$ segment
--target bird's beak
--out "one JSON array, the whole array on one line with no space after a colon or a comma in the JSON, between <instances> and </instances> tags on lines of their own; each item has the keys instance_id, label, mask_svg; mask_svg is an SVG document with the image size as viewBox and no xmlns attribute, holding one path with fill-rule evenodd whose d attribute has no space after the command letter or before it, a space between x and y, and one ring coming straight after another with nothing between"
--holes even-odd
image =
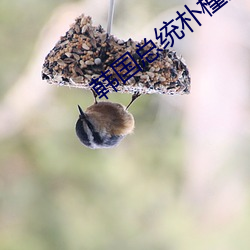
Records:
<instances>
[{"instance_id":1,"label":"bird's beak","mask_svg":"<svg viewBox=\"0 0 250 250\"><path fill-rule=\"evenodd\" d=\"M80 118L86 118L85 114L79 105L78 104L78 109L80 114Z\"/></svg>"}]
</instances>

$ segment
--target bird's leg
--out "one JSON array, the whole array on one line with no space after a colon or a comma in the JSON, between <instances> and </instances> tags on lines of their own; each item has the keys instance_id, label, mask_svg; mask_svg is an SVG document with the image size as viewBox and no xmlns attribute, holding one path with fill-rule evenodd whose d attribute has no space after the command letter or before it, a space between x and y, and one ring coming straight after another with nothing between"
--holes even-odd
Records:
<instances>
[{"instance_id":1,"label":"bird's leg","mask_svg":"<svg viewBox=\"0 0 250 250\"><path fill-rule=\"evenodd\" d=\"M138 92L135 92L132 96L132 98L129 104L127 105L126 110L128 110L128 109L135 100L140 96L142 95Z\"/></svg>"},{"instance_id":2,"label":"bird's leg","mask_svg":"<svg viewBox=\"0 0 250 250\"><path fill-rule=\"evenodd\" d=\"M98 95L97 95L95 91L91 88L92 94L93 92L94 100L94 104L97 104L98 103L96 98L97 98Z\"/></svg>"}]
</instances>

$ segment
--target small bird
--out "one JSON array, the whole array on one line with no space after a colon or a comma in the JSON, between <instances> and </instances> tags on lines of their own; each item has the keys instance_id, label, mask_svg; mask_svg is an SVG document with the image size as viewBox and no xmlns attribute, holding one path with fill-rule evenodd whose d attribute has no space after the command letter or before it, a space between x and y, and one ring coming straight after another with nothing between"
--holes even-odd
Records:
<instances>
[{"instance_id":1,"label":"small bird","mask_svg":"<svg viewBox=\"0 0 250 250\"><path fill-rule=\"evenodd\" d=\"M131 113L130 114L127 110L129 107L140 94L136 92L132 97L132 99L128 106L126 107L118 103L106 102L97 102L96 97L97 97L96 93L92 90L95 99L95 103L86 109L85 113L79 105L78 106L79 112L80 114L75 127L77 136L83 144L87 147L92 149L105 148L110 148L118 145L121 140L127 135L132 133L134 128L134 119Z\"/></svg>"}]
</instances>

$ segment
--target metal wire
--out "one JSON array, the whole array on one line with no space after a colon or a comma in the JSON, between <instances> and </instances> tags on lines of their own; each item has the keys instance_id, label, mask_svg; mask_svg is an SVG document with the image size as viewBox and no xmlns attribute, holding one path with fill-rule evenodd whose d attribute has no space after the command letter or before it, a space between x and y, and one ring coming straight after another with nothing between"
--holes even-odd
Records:
<instances>
[{"instance_id":1,"label":"metal wire","mask_svg":"<svg viewBox=\"0 0 250 250\"><path fill-rule=\"evenodd\" d=\"M110 0L110 4L109 8L108 17L107 32L109 34L111 34L113 20L114 10L115 4L115 0Z\"/></svg>"}]
</instances>

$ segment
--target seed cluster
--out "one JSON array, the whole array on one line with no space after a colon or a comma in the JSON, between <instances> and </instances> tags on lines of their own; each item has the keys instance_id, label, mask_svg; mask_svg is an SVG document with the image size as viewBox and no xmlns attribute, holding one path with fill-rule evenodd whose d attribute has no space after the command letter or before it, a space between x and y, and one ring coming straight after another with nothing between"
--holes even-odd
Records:
<instances>
[{"instance_id":1,"label":"seed cluster","mask_svg":"<svg viewBox=\"0 0 250 250\"><path fill-rule=\"evenodd\" d=\"M92 79L99 78L102 72L108 70L111 75L111 79L116 78L119 83L117 90L122 93L131 93L138 92L141 94L150 94L154 93L167 94L185 94L189 93L190 87L190 79L189 72L182 58L176 55L176 52L166 49L158 52L156 48L150 51L150 57L154 58L158 55L157 59L150 63L144 57L144 63L141 57L136 53L138 46L142 47L146 41L136 42L131 39L127 41L120 40L113 36L107 34L101 26L96 27L92 25L91 17L82 15L75 20L75 22L67 32L65 36L61 37L55 46L47 56L43 65L42 74L42 78L52 84L68 86L80 88L91 89L89 85ZM110 65L116 60L123 56L127 51L135 59L136 63L141 66L142 70L129 79L125 84L119 78ZM111 92L115 91L109 84L106 88ZM147 44L142 50L145 52L150 49ZM136 65L132 61L132 66Z\"/></svg>"}]
</instances>

